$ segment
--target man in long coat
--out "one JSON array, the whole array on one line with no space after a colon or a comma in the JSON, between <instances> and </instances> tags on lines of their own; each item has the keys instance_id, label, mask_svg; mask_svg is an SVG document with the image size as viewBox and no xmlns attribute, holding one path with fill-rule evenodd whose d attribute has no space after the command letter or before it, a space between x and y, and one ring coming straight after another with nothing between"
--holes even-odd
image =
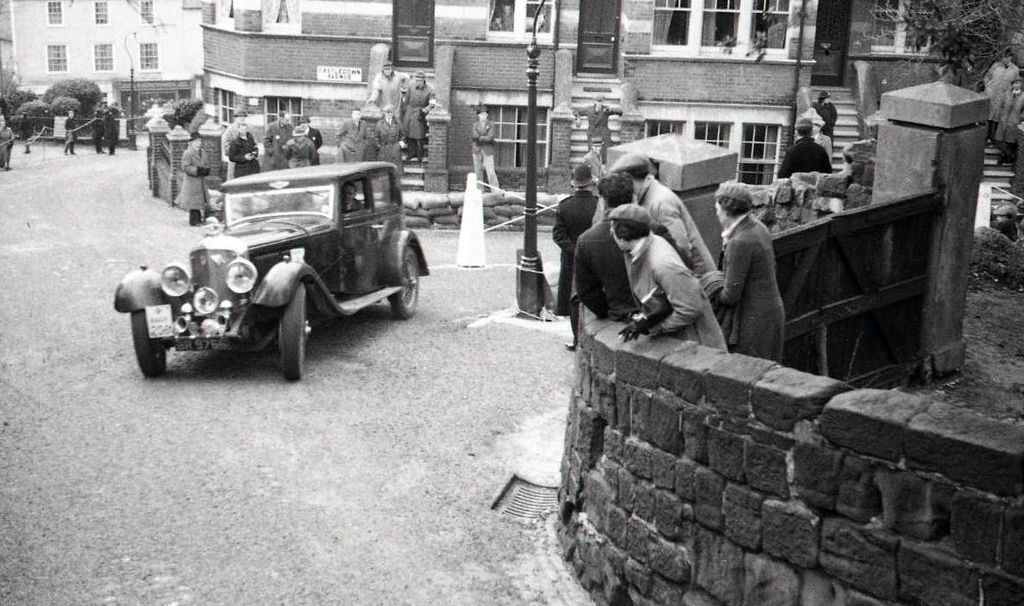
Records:
<instances>
[{"instance_id":1,"label":"man in long coat","mask_svg":"<svg viewBox=\"0 0 1024 606\"><path fill-rule=\"evenodd\" d=\"M598 96L595 100L594 104L576 115L577 121L581 116L587 118L587 140L592 141L596 138L601 139L601 162L607 162L607 150L611 143L611 132L609 124L609 117L615 115L622 115L622 110L605 104L603 96Z\"/></svg>"},{"instance_id":2,"label":"man in long coat","mask_svg":"<svg viewBox=\"0 0 1024 606\"><path fill-rule=\"evenodd\" d=\"M206 165L207 161L206 154L202 147L202 142L198 132L192 132L188 147L182 155L182 169L183 173L180 192L175 200L176 205L185 210L189 210L189 225L194 226L201 225L203 221L203 215L207 209L207 194L204 179L210 172Z\"/></svg>"},{"instance_id":3,"label":"man in long coat","mask_svg":"<svg viewBox=\"0 0 1024 606\"><path fill-rule=\"evenodd\" d=\"M436 104L434 91L426 82L425 74L420 71L415 73L413 86L409 88L402 121L403 131L406 137L410 159L415 158L420 162L424 161L426 139L428 134L428 126L426 120L426 116Z\"/></svg>"},{"instance_id":4,"label":"man in long coat","mask_svg":"<svg viewBox=\"0 0 1024 606\"><path fill-rule=\"evenodd\" d=\"M397 166L400 180L403 174L402 149L405 144L402 138L401 129L394 115L394 107L386 104L383 109L383 116L376 124L374 128L374 137L378 148L379 160L385 162L389 162Z\"/></svg>"},{"instance_id":5,"label":"man in long coat","mask_svg":"<svg viewBox=\"0 0 1024 606\"><path fill-rule=\"evenodd\" d=\"M994 140L1000 152L1000 162L1004 164L1014 164L1017 154L1017 128L1024 118L1024 94L1021 80L1017 79L1012 84L1010 89L1004 95L999 116L999 121L995 131Z\"/></svg>"},{"instance_id":6,"label":"man in long coat","mask_svg":"<svg viewBox=\"0 0 1024 606\"><path fill-rule=\"evenodd\" d=\"M277 120L268 125L264 137L264 154L262 170L264 172L288 168L288 160L284 152L284 146L291 137L293 129L286 112L281 111L278 116Z\"/></svg>"},{"instance_id":7,"label":"man in long coat","mask_svg":"<svg viewBox=\"0 0 1024 606\"><path fill-rule=\"evenodd\" d=\"M555 315L569 316L574 340L566 345L567 349L574 351L578 342L579 320L579 302L573 300L573 279L575 268L575 252L578 237L591 227L597 206L597 199L592 192L593 178L589 165L584 163L575 167L571 183L575 189L572 195L560 201L556 211L555 224L552 230L552 238L561 250L561 260Z\"/></svg>"},{"instance_id":8,"label":"man in long coat","mask_svg":"<svg viewBox=\"0 0 1024 606\"><path fill-rule=\"evenodd\" d=\"M819 92L817 103L812 103L812 107L825 122L821 129L822 134L834 140L834 127L838 119L838 112L835 106L830 99L830 94L827 90Z\"/></svg>"},{"instance_id":9,"label":"man in long coat","mask_svg":"<svg viewBox=\"0 0 1024 606\"><path fill-rule=\"evenodd\" d=\"M1012 49L1007 49L1002 57L991 65L984 77L984 93L990 100L990 111L988 121L988 138L994 141L995 130L998 126L1002 103L1007 92L1010 88L1014 80L1020 78L1020 70L1014 62Z\"/></svg>"},{"instance_id":10,"label":"man in long coat","mask_svg":"<svg viewBox=\"0 0 1024 606\"><path fill-rule=\"evenodd\" d=\"M313 165L314 158L317 154L314 144L308 137L308 127L303 124L294 128L291 139L288 140L284 147L284 154L287 159L289 168L305 167Z\"/></svg>"},{"instance_id":11,"label":"man in long coat","mask_svg":"<svg viewBox=\"0 0 1024 606\"><path fill-rule=\"evenodd\" d=\"M114 106L110 106L107 110L103 118L103 133L104 142L107 146L109 155L115 155L115 152L119 137L119 110Z\"/></svg>"},{"instance_id":12,"label":"man in long coat","mask_svg":"<svg viewBox=\"0 0 1024 606\"><path fill-rule=\"evenodd\" d=\"M351 113L351 119L344 121L340 126L337 134L340 158L340 162L363 162L367 139L371 136L368 123L362 120L360 109L354 109Z\"/></svg>"},{"instance_id":13,"label":"man in long coat","mask_svg":"<svg viewBox=\"0 0 1024 606\"><path fill-rule=\"evenodd\" d=\"M401 107L403 93L408 87L408 75L395 71L392 62L389 60L384 63L381 73L376 75L371 85L371 92L366 104L375 104L382 109L390 104L395 109Z\"/></svg>"},{"instance_id":14,"label":"man in long coat","mask_svg":"<svg viewBox=\"0 0 1024 606\"><path fill-rule=\"evenodd\" d=\"M92 138L94 147L97 154L103 154L104 125L106 109L101 106L96 108L94 119L92 125Z\"/></svg>"},{"instance_id":15,"label":"man in long coat","mask_svg":"<svg viewBox=\"0 0 1024 606\"><path fill-rule=\"evenodd\" d=\"M237 138L241 129L240 126L246 124L248 113L244 110L238 110L234 115L233 120L225 129L221 136L221 142L222 156L227 157L227 170L225 180L229 180L235 177L235 162L231 160L230 156L229 149L232 144Z\"/></svg>"},{"instance_id":16,"label":"man in long coat","mask_svg":"<svg viewBox=\"0 0 1024 606\"><path fill-rule=\"evenodd\" d=\"M261 172L257 159L259 154L255 140L246 123L242 122L237 127L235 138L229 143L227 155L229 159L234 165L233 177L240 177Z\"/></svg>"},{"instance_id":17,"label":"man in long coat","mask_svg":"<svg viewBox=\"0 0 1024 606\"><path fill-rule=\"evenodd\" d=\"M311 142L313 143L316 153L313 158L313 165L320 165L320 157L319 150L323 144L323 139L322 132L311 124L309 117L302 117L301 123L306 126L308 130L307 135Z\"/></svg>"}]
</instances>

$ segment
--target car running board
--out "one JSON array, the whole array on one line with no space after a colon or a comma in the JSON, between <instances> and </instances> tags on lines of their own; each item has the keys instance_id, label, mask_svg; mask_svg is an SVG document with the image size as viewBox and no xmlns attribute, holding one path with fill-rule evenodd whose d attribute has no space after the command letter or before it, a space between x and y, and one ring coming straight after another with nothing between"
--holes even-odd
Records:
<instances>
[{"instance_id":1,"label":"car running board","mask_svg":"<svg viewBox=\"0 0 1024 606\"><path fill-rule=\"evenodd\" d=\"M369 306L373 305L402 290L400 285L395 287L388 287L353 299L349 299L342 301L336 301L339 312L344 315L352 315Z\"/></svg>"}]
</instances>

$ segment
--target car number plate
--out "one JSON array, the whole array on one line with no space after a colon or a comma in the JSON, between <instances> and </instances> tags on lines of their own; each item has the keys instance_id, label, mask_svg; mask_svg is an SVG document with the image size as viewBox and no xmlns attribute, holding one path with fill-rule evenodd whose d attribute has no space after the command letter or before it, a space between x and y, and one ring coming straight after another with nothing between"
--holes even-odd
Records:
<instances>
[{"instance_id":1,"label":"car number plate","mask_svg":"<svg viewBox=\"0 0 1024 606\"><path fill-rule=\"evenodd\" d=\"M225 337L181 337L175 340L175 349L179 351L227 350L230 349L230 343Z\"/></svg>"},{"instance_id":2,"label":"car number plate","mask_svg":"<svg viewBox=\"0 0 1024 606\"><path fill-rule=\"evenodd\" d=\"M174 336L174 328L172 318L171 306L169 304L146 306L146 316L149 338L165 338Z\"/></svg>"}]
</instances>

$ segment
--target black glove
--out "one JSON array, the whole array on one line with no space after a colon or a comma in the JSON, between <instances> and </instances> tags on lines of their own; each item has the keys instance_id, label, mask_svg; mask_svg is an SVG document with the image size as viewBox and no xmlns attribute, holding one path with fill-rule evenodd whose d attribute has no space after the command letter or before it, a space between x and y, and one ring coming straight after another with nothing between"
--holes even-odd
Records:
<instances>
[{"instance_id":1,"label":"black glove","mask_svg":"<svg viewBox=\"0 0 1024 606\"><path fill-rule=\"evenodd\" d=\"M649 334L652 323L646 316L641 315L637 315L628 323L626 327L619 332L620 339L625 342L636 339L641 334L645 335Z\"/></svg>"},{"instance_id":2,"label":"black glove","mask_svg":"<svg viewBox=\"0 0 1024 606\"><path fill-rule=\"evenodd\" d=\"M197 174L199 177L204 177L209 175L210 173L210 169L206 167L202 166L200 166L196 168Z\"/></svg>"}]
</instances>

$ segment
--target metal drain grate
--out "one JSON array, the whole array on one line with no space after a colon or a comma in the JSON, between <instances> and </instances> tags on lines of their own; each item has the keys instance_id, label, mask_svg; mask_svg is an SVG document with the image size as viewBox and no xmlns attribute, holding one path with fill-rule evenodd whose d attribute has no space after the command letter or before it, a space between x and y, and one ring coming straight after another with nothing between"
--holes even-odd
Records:
<instances>
[{"instance_id":1,"label":"metal drain grate","mask_svg":"<svg viewBox=\"0 0 1024 606\"><path fill-rule=\"evenodd\" d=\"M492 509L513 518L531 521L536 519L546 512L555 509L557 505L557 487L548 487L535 484L513 475L492 505Z\"/></svg>"}]
</instances>

